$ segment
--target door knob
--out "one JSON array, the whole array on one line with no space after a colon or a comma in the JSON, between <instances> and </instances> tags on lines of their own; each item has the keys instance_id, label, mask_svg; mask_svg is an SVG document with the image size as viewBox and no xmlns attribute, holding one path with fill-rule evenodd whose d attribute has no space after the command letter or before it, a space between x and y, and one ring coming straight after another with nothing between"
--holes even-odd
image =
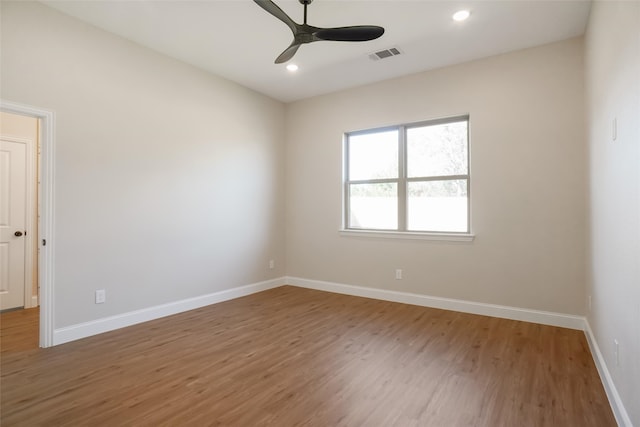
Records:
<instances>
[{"instance_id":1,"label":"door knob","mask_svg":"<svg viewBox=\"0 0 640 427\"><path fill-rule=\"evenodd\" d=\"M19 237L23 235L23 232L19 231L16 231L14 234L14 236Z\"/></svg>"}]
</instances>

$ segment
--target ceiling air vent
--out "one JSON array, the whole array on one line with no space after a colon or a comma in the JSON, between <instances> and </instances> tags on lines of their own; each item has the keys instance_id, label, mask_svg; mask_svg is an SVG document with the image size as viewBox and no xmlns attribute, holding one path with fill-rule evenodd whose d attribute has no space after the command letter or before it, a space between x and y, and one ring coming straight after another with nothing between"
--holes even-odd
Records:
<instances>
[{"instance_id":1,"label":"ceiling air vent","mask_svg":"<svg viewBox=\"0 0 640 427\"><path fill-rule=\"evenodd\" d=\"M399 55L403 52L399 49L400 48L395 47L383 50L372 53L369 56L370 59L376 61L382 59L388 58Z\"/></svg>"}]
</instances>

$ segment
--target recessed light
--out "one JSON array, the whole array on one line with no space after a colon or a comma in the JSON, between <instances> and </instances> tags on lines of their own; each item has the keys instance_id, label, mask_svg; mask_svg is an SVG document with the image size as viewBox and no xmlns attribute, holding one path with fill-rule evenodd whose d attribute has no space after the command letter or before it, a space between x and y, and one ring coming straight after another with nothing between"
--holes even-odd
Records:
<instances>
[{"instance_id":1,"label":"recessed light","mask_svg":"<svg viewBox=\"0 0 640 427\"><path fill-rule=\"evenodd\" d=\"M454 19L452 20L458 21L458 22L466 20L470 16L470 12L467 10L460 10L453 14L452 18Z\"/></svg>"},{"instance_id":2,"label":"recessed light","mask_svg":"<svg viewBox=\"0 0 640 427\"><path fill-rule=\"evenodd\" d=\"M295 64L288 64L286 67L287 70L291 72L294 72L298 70L300 68Z\"/></svg>"}]
</instances>

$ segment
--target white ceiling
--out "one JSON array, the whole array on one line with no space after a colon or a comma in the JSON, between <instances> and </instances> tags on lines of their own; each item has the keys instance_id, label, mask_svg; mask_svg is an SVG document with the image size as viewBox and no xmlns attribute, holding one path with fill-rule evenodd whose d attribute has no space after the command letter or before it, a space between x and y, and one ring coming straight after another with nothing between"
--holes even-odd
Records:
<instances>
[{"instance_id":1,"label":"white ceiling","mask_svg":"<svg viewBox=\"0 0 640 427\"><path fill-rule=\"evenodd\" d=\"M565 39L583 34L587 23L591 2L582 0L450 0L442 1L420 0L315 0L308 8L308 23L315 26L330 27L353 25L379 25L385 27L385 34L377 40L358 43L336 42L319 42L303 45L292 61L301 67L295 74L286 71L285 64L275 65L274 60L291 42L292 36L288 27L250 0L89 0L78 1L51 0L43 3L58 10L157 51L231 80L277 99L287 102L448 65ZM296 0L275 0L277 4L297 22L302 22L303 6ZM369 53L397 46L404 54L383 60L371 61ZM451 17L455 10L467 8L473 15L463 23L454 22Z\"/></svg>"}]
</instances>

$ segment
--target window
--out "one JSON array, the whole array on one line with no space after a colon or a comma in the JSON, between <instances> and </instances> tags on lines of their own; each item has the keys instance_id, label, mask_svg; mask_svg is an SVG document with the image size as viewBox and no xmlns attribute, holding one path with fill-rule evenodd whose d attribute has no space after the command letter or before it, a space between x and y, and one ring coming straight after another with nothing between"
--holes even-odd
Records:
<instances>
[{"instance_id":1,"label":"window","mask_svg":"<svg viewBox=\"0 0 640 427\"><path fill-rule=\"evenodd\" d=\"M348 230L368 230L429 233L470 233L469 206L468 117L464 116L405 125L347 133L345 137L344 156L344 193L345 197L344 228Z\"/></svg>"}]
</instances>

